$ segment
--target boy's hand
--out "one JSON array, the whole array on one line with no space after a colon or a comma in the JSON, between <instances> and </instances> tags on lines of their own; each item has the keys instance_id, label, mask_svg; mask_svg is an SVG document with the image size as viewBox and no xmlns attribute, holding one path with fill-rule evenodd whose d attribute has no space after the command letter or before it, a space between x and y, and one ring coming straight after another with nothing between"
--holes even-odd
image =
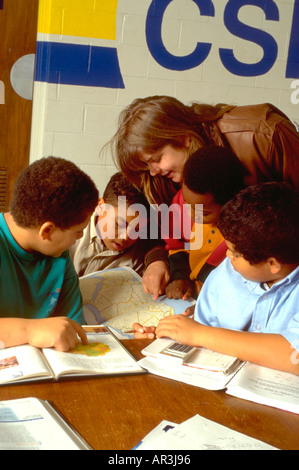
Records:
<instances>
[{"instance_id":1,"label":"boy's hand","mask_svg":"<svg viewBox=\"0 0 299 470\"><path fill-rule=\"evenodd\" d=\"M134 331L134 338L137 339L147 338L150 339L154 339L156 335L156 327L153 326L149 327L143 326L138 323L133 323L132 327ZM188 307L184 313L182 313L182 316L192 316L192 319L194 313L195 305Z\"/></svg>"},{"instance_id":2,"label":"boy's hand","mask_svg":"<svg viewBox=\"0 0 299 470\"><path fill-rule=\"evenodd\" d=\"M163 261L159 260L153 262L149 265L145 271L142 279L142 283L144 291L149 294L152 294L155 301L158 297L163 294L166 286L170 280L170 276L168 267Z\"/></svg>"},{"instance_id":3,"label":"boy's hand","mask_svg":"<svg viewBox=\"0 0 299 470\"><path fill-rule=\"evenodd\" d=\"M187 307L187 309L182 314L182 315L187 316L191 318L195 317L194 316L195 309L195 305L191 305L193 306Z\"/></svg>"},{"instance_id":4,"label":"boy's hand","mask_svg":"<svg viewBox=\"0 0 299 470\"><path fill-rule=\"evenodd\" d=\"M187 279L182 279L178 280L175 280L169 283L166 288L165 290L165 294L166 294L168 298L187 300L191 297L194 289L194 286L192 281Z\"/></svg>"},{"instance_id":5,"label":"boy's hand","mask_svg":"<svg viewBox=\"0 0 299 470\"><path fill-rule=\"evenodd\" d=\"M39 348L52 347L58 350L66 352L73 348L79 341L78 334L83 344L88 344L87 336L83 328L77 322L66 317L56 317L53 318L29 320L27 328L28 339L28 343Z\"/></svg>"},{"instance_id":6,"label":"boy's hand","mask_svg":"<svg viewBox=\"0 0 299 470\"><path fill-rule=\"evenodd\" d=\"M167 337L187 345L198 347L200 346L198 336L199 334L200 324L194 320L190 318L186 315L178 315L170 316L160 320L156 329L156 337L158 338Z\"/></svg>"},{"instance_id":7,"label":"boy's hand","mask_svg":"<svg viewBox=\"0 0 299 470\"><path fill-rule=\"evenodd\" d=\"M138 323L134 323L132 326L132 327L134 331L134 338L137 339L145 338L152 339L155 337L155 332L156 328L154 327L147 327L143 326Z\"/></svg>"}]
</instances>

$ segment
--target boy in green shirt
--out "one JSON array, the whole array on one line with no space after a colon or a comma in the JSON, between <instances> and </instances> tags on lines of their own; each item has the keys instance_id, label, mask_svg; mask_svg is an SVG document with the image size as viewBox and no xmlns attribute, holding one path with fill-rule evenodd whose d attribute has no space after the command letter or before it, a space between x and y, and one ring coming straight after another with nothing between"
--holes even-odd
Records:
<instances>
[{"instance_id":1,"label":"boy in green shirt","mask_svg":"<svg viewBox=\"0 0 299 470\"><path fill-rule=\"evenodd\" d=\"M86 335L80 324L84 323L82 300L77 276L67 249L81 237L98 202L98 192L91 179L70 161L54 157L48 157L37 161L27 167L17 178L10 206L10 212L0 215L0 346L9 347L27 343L39 347L54 347L60 350L66 351L74 347L80 337L83 343L87 342Z\"/></svg>"}]
</instances>

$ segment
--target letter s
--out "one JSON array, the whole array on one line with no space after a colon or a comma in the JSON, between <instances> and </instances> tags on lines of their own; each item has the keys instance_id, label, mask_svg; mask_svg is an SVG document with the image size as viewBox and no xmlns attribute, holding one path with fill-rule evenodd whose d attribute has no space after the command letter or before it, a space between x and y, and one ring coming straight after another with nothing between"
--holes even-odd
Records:
<instances>
[{"instance_id":1,"label":"letter s","mask_svg":"<svg viewBox=\"0 0 299 470\"><path fill-rule=\"evenodd\" d=\"M286 73L286 78L299 78L299 35L298 31L299 11L299 0L295 0L292 27L290 40L288 57Z\"/></svg>"},{"instance_id":2,"label":"letter s","mask_svg":"<svg viewBox=\"0 0 299 470\"><path fill-rule=\"evenodd\" d=\"M236 75L241 76L256 76L265 74L271 69L275 62L277 57L278 49L277 43L272 36L264 31L246 25L239 21L238 16L238 12L242 6L251 5L261 8L265 12L266 20L279 21L279 11L277 6L273 0L229 0L224 13L224 23L229 31L236 36L255 43L262 47L264 51L264 56L258 63L252 64L248 64L240 62L236 59L232 50L223 48L219 48L220 59L227 70Z\"/></svg>"},{"instance_id":3,"label":"letter s","mask_svg":"<svg viewBox=\"0 0 299 470\"><path fill-rule=\"evenodd\" d=\"M212 45L208 43L197 43L195 50L190 54L183 57L174 55L168 52L163 43L162 38L162 27L163 17L166 9L172 0L153 0L149 8L146 23L146 37L149 50L155 60L162 66L167 69L181 71L193 68L201 64L208 57ZM202 16L215 16L214 6L211 0L193 0L197 5Z\"/></svg>"}]
</instances>

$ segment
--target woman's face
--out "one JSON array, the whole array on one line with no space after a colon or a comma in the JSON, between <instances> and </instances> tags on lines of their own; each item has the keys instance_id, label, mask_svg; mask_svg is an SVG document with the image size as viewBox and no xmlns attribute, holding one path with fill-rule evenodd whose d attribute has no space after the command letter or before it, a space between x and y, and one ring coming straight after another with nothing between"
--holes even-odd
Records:
<instances>
[{"instance_id":1,"label":"woman's face","mask_svg":"<svg viewBox=\"0 0 299 470\"><path fill-rule=\"evenodd\" d=\"M149 169L151 176L155 176L159 174L165 177L170 179L175 182L181 182L182 178L182 172L184 164L188 155L188 144L184 147L180 148L175 148L170 145L167 145L160 150L153 154L143 154L142 159L147 165Z\"/></svg>"}]
</instances>

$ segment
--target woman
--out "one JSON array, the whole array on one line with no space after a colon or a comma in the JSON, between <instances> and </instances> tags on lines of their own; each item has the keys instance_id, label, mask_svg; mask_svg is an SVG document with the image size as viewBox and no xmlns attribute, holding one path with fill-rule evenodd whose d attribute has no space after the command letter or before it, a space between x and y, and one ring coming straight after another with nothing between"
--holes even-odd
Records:
<instances>
[{"instance_id":1,"label":"woman","mask_svg":"<svg viewBox=\"0 0 299 470\"><path fill-rule=\"evenodd\" d=\"M248 185L266 181L283 180L292 183L295 187L299 187L299 135L290 120L279 110L272 105L266 104L245 106L211 105L193 103L188 107L175 98L166 96L155 96L142 99L137 99L120 113L119 127L112 141L115 147L113 154L117 165L130 181L143 190L151 203L170 202L177 189L176 183L180 183L182 169L186 158L200 147L212 144L220 145L230 148L238 157L250 173L247 181ZM168 157L168 166L161 166Z\"/></svg>"},{"instance_id":2,"label":"woman","mask_svg":"<svg viewBox=\"0 0 299 470\"><path fill-rule=\"evenodd\" d=\"M268 181L286 181L299 188L299 135L290 120L278 109L270 104L242 106L231 106L222 104L214 106L194 103L189 106L185 105L175 98L166 96L154 96L143 99L137 99L122 112L119 119L119 127L112 141L114 148L113 154L117 165L129 181L142 190L151 204L170 203L180 187L184 163L192 153L201 147L214 144L230 148L240 160L248 171L246 181L247 185ZM145 287L146 292L157 293L157 281L161 280L159 292L161 292L170 278L166 275L161 279L161 271L155 273L156 263L151 263L145 274L144 281L149 288Z\"/></svg>"}]
</instances>

